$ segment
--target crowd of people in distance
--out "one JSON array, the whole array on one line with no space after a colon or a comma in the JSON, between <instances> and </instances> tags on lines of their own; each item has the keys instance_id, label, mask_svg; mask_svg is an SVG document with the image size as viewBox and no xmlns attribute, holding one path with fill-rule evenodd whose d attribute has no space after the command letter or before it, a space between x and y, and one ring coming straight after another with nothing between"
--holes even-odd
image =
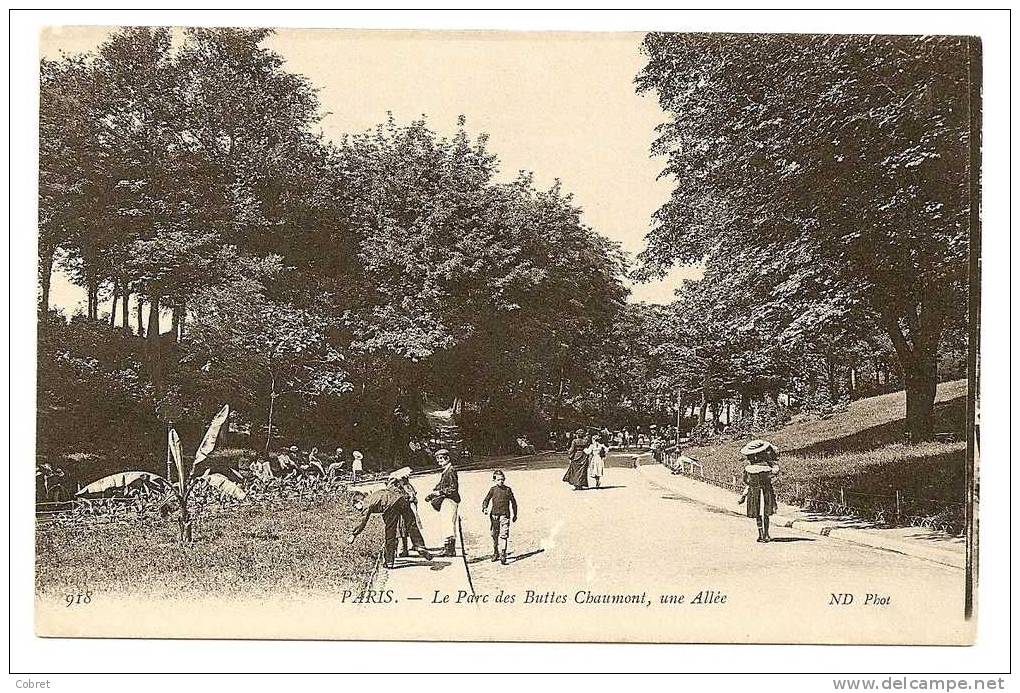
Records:
<instances>
[{"instance_id":1,"label":"crowd of people in distance","mask_svg":"<svg viewBox=\"0 0 1020 693\"><path fill-rule=\"evenodd\" d=\"M628 427L612 430L607 427L588 427L582 430L589 436L598 435L601 443L612 449L625 450L637 449L661 450L679 441L676 426L659 426L654 424L646 427L637 426L632 429ZM550 431L548 441L549 449L559 451L569 451L576 437L576 431L571 430L562 432Z\"/></svg>"},{"instance_id":2,"label":"crowd of people in distance","mask_svg":"<svg viewBox=\"0 0 1020 693\"><path fill-rule=\"evenodd\" d=\"M322 453L316 446L306 453L296 445L291 445L250 463L248 468L256 480L269 481L273 479L287 479L313 477L344 480L355 483L364 470L364 455L358 450L353 451L348 459L343 447L337 446L333 454Z\"/></svg>"},{"instance_id":3,"label":"crowd of people in distance","mask_svg":"<svg viewBox=\"0 0 1020 693\"><path fill-rule=\"evenodd\" d=\"M746 516L755 518L758 529L758 542L767 543L771 541L769 517L777 511L777 498L773 482L779 471L779 453L773 444L764 440L752 440L739 450L747 463L743 471L743 492L737 504L746 504ZM589 435L585 429L577 429L567 449L567 467L562 480L571 485L575 491L591 488L601 488L605 472L605 462L610 450L608 442L618 442L622 439L625 444L616 446L625 450L627 436L620 437L604 429ZM676 431L663 430L665 434L672 432L675 438L671 441L657 434L653 426L646 445L639 445L649 449L657 463L663 463L666 453L679 449Z\"/></svg>"}]
</instances>

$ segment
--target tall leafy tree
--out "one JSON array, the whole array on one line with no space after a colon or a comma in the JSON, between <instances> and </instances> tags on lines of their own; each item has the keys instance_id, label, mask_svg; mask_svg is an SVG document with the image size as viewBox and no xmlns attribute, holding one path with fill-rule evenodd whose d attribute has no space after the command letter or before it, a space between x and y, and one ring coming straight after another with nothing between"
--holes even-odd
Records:
<instances>
[{"instance_id":1,"label":"tall leafy tree","mask_svg":"<svg viewBox=\"0 0 1020 693\"><path fill-rule=\"evenodd\" d=\"M247 406L241 411L251 420L256 413L265 413L265 450L270 449L278 423L278 401L282 398L300 398L307 404L316 404L322 396L337 396L351 389L344 356L331 339L334 318L320 311L275 300L267 293L266 285L284 271L278 255L259 260L243 260L227 249L223 260L231 265L228 278L223 282L203 288L194 297L194 318L189 338L184 346L185 360L191 365L179 386L189 391L183 402L229 398Z\"/></svg>"},{"instance_id":2,"label":"tall leafy tree","mask_svg":"<svg viewBox=\"0 0 1020 693\"><path fill-rule=\"evenodd\" d=\"M667 158L664 173L677 181L671 200L658 211L643 259L648 273L660 272L675 262L715 261L727 255L757 256L789 267L790 279L770 300L799 302L784 308L797 311L816 301L842 302L828 320L860 307L893 342L904 376L907 393L907 428L915 440L931 436L939 342L947 325L963 321L967 295L971 174L971 73L979 59L974 41L953 37L906 37L652 34L642 43L649 62L636 79L639 91L654 91L670 119L662 125L652 151Z\"/></svg>"}]
</instances>

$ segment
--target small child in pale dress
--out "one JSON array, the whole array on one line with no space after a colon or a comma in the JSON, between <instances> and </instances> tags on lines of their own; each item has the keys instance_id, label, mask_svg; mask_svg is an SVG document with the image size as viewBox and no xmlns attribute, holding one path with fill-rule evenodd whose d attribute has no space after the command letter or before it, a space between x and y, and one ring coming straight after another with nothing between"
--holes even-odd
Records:
<instances>
[{"instance_id":1,"label":"small child in pale dress","mask_svg":"<svg viewBox=\"0 0 1020 693\"><path fill-rule=\"evenodd\" d=\"M353 462L352 460L352 483L357 481L357 477L363 472L363 454L357 450L352 453Z\"/></svg>"},{"instance_id":2,"label":"small child in pale dress","mask_svg":"<svg viewBox=\"0 0 1020 693\"><path fill-rule=\"evenodd\" d=\"M590 461L588 467L589 487L600 488L601 480L604 474L605 463L605 459L608 454L608 447L601 442L601 437L597 434L593 436L592 441L585 451L590 457Z\"/></svg>"}]
</instances>

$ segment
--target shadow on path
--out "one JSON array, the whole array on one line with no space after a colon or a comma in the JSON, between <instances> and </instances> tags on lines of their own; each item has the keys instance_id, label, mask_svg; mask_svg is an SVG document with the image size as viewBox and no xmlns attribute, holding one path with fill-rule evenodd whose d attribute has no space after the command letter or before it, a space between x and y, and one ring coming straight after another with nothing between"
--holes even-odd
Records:
<instances>
[{"instance_id":1,"label":"shadow on path","mask_svg":"<svg viewBox=\"0 0 1020 693\"><path fill-rule=\"evenodd\" d=\"M769 539L769 543L775 543L804 542L812 542L816 540L814 539L802 537L774 537Z\"/></svg>"},{"instance_id":2,"label":"shadow on path","mask_svg":"<svg viewBox=\"0 0 1020 693\"><path fill-rule=\"evenodd\" d=\"M394 567L388 570L399 570L407 568L420 567L428 566L431 571L439 571L451 565L451 561L447 560L436 560L434 559L430 561L419 560L415 561L402 561L397 563Z\"/></svg>"},{"instance_id":3,"label":"shadow on path","mask_svg":"<svg viewBox=\"0 0 1020 693\"><path fill-rule=\"evenodd\" d=\"M660 497L665 500L673 500L688 504L696 505L700 504L698 502L688 497L676 494L667 494ZM721 510L720 510L717 512L726 512Z\"/></svg>"},{"instance_id":4,"label":"shadow on path","mask_svg":"<svg viewBox=\"0 0 1020 693\"><path fill-rule=\"evenodd\" d=\"M532 551L521 554L512 554L508 556L507 563L510 564L532 557L545 551L545 549L537 549ZM491 554L484 554L468 560L467 563L470 565L489 562L493 562Z\"/></svg>"},{"instance_id":5,"label":"shadow on path","mask_svg":"<svg viewBox=\"0 0 1020 693\"><path fill-rule=\"evenodd\" d=\"M545 551L545 549L537 549L526 553L513 555L508 558L508 563L515 563L522 560L532 557Z\"/></svg>"}]
</instances>

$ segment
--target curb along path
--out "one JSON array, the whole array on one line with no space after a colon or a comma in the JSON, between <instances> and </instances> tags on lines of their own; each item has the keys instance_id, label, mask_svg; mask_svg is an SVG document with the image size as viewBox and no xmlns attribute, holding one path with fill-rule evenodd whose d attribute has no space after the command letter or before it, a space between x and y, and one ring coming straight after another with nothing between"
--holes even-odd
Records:
<instances>
[{"instance_id":1,"label":"curb along path","mask_svg":"<svg viewBox=\"0 0 1020 693\"><path fill-rule=\"evenodd\" d=\"M392 590L398 600L430 602L436 590L446 594L457 595L461 590L473 596L474 592L467 564L462 530L458 527L456 557L435 556L430 562L413 555L409 558L397 558L393 569L383 568L381 559L370 588L376 590ZM419 511L423 527L423 534L427 547L431 550L440 551L443 540L438 514L425 501L419 501ZM421 496L438 481L438 475L429 475L412 477Z\"/></svg>"},{"instance_id":2,"label":"curb along path","mask_svg":"<svg viewBox=\"0 0 1020 693\"><path fill-rule=\"evenodd\" d=\"M772 519L772 524L875 548L899 553L956 568L964 568L966 564L965 543L961 540L915 527L887 529L869 527L856 518L821 518L793 506L780 503L777 512ZM742 507L736 503L737 495L725 489L680 475L675 475L666 467L654 462L648 457L642 457L636 464L638 471L648 480L662 487L708 506L738 515L744 515Z\"/></svg>"}]
</instances>

